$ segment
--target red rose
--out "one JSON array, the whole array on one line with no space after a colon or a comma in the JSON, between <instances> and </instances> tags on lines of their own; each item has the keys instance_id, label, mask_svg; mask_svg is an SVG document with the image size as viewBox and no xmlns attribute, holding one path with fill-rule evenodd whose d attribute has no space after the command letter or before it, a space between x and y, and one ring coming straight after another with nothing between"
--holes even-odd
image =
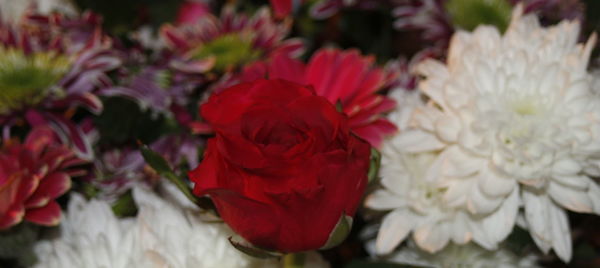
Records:
<instances>
[{"instance_id":1,"label":"red rose","mask_svg":"<svg viewBox=\"0 0 600 268\"><path fill-rule=\"evenodd\" d=\"M326 244L332 231L341 217L353 216L365 189L369 165L370 145L350 133L347 118L337 111L327 99L316 95L313 90L295 83L282 80L261 80L237 85L211 97L200 109L201 114L215 130L217 136L209 140L204 161L188 175L195 183L194 194L199 195L210 195L224 221L235 231L251 243L261 248L283 252L296 252L321 248Z\"/></svg>"}]
</instances>

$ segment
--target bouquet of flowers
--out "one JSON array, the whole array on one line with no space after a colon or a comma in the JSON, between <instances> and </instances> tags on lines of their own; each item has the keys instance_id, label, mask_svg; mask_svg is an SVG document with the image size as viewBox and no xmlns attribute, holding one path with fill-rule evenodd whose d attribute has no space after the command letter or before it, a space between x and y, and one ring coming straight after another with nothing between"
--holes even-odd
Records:
<instances>
[{"instance_id":1,"label":"bouquet of flowers","mask_svg":"<svg viewBox=\"0 0 600 268\"><path fill-rule=\"evenodd\" d=\"M600 71L596 57L600 5L592 0L269 0L235 1L197 0L141 1L1 0L0 9L0 267L64 267L109 268L148 267L489 267L600 266L600 118Z\"/></svg>"}]
</instances>

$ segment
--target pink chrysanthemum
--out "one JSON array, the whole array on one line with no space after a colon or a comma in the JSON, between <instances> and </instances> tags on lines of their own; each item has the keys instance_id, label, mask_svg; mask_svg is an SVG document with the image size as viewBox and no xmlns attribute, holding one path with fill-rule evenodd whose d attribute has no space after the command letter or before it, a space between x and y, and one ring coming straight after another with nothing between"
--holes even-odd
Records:
<instances>
[{"instance_id":1,"label":"pink chrysanthemum","mask_svg":"<svg viewBox=\"0 0 600 268\"><path fill-rule=\"evenodd\" d=\"M318 95L325 97L333 104L341 104L342 110L349 118L350 125L355 134L368 141L374 146L378 147L385 136L396 131L396 127L381 115L386 112L392 110L395 106L395 101L377 93L386 88L391 81L399 74L395 72L390 72L376 66L374 57L361 55L358 50L321 49L313 55L307 65L284 54L276 54L269 61L257 62L244 68L240 74L234 77L227 78L218 88L240 82L251 81L260 78L283 79L312 86Z\"/></svg>"},{"instance_id":2,"label":"pink chrysanthemum","mask_svg":"<svg viewBox=\"0 0 600 268\"><path fill-rule=\"evenodd\" d=\"M171 62L171 66L182 71L202 73L211 70L222 72L240 67L254 61L266 58L273 53L280 52L292 55L297 55L303 51L303 43L297 39L290 39L284 40L290 29L289 23L275 21L267 8L260 8L252 17L236 13L231 6L225 6L219 18L209 14L199 17L194 24L187 23L179 26L167 25L162 27L161 34L167 45L180 58Z\"/></svg>"},{"instance_id":3,"label":"pink chrysanthemum","mask_svg":"<svg viewBox=\"0 0 600 268\"><path fill-rule=\"evenodd\" d=\"M59 14L45 15L27 14L18 25L0 24L0 124L7 126L13 125L24 119L32 126L46 124L51 124L64 141L70 143L79 155L85 158L91 158L91 147L84 139L80 129L64 115L73 108L81 106L94 113L99 113L102 109L102 104L97 95L99 89L112 84L107 73L121 64L121 60L111 48L111 41L100 33L100 19L91 13L87 13L78 18L68 19Z\"/></svg>"},{"instance_id":4,"label":"pink chrysanthemum","mask_svg":"<svg viewBox=\"0 0 600 268\"><path fill-rule=\"evenodd\" d=\"M23 144L13 140L5 140L0 151L0 230L6 229L19 223L24 219L33 223L50 226L58 224L60 219L61 211L55 199L69 190L71 186L71 176L80 172L67 169L82 162L67 148L57 142L51 129L44 127L37 127L32 130Z\"/></svg>"}]
</instances>

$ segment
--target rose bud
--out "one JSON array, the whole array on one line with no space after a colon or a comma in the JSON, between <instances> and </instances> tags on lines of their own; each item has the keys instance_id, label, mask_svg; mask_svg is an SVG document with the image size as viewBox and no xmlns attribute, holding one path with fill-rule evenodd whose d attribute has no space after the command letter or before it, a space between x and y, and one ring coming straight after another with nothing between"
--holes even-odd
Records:
<instances>
[{"instance_id":1,"label":"rose bud","mask_svg":"<svg viewBox=\"0 0 600 268\"><path fill-rule=\"evenodd\" d=\"M215 129L216 136L209 140L203 162L188 175L195 184L194 191L195 195L210 195L222 219L237 233L255 246L263 249L287 253L323 248L341 242L339 238L340 228L347 230L365 189L369 167L370 147L368 143L358 138L350 132L347 118L342 114L326 99L316 95L313 89L283 80L261 80L240 84L213 95L200 109L201 116Z\"/></svg>"}]
</instances>

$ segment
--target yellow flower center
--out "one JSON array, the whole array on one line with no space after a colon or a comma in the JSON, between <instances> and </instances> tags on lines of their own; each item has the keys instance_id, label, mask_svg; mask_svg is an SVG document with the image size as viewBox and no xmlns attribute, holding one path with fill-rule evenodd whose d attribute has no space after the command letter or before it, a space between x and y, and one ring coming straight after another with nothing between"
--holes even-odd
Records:
<instances>
[{"instance_id":1,"label":"yellow flower center","mask_svg":"<svg viewBox=\"0 0 600 268\"><path fill-rule=\"evenodd\" d=\"M260 52L254 49L248 34L238 33L231 33L219 37L193 50L191 53L193 59L203 59L211 56L215 57L216 62L214 68L217 71L225 71L229 68L237 67L250 62L256 59L260 56Z\"/></svg>"},{"instance_id":2,"label":"yellow flower center","mask_svg":"<svg viewBox=\"0 0 600 268\"><path fill-rule=\"evenodd\" d=\"M0 114L7 113L13 110L22 108L29 105L35 105L44 99L48 95L50 87L60 80L70 67L71 63L70 59L55 52L40 52L32 53L27 55L20 49L0 47Z\"/></svg>"}]
</instances>

